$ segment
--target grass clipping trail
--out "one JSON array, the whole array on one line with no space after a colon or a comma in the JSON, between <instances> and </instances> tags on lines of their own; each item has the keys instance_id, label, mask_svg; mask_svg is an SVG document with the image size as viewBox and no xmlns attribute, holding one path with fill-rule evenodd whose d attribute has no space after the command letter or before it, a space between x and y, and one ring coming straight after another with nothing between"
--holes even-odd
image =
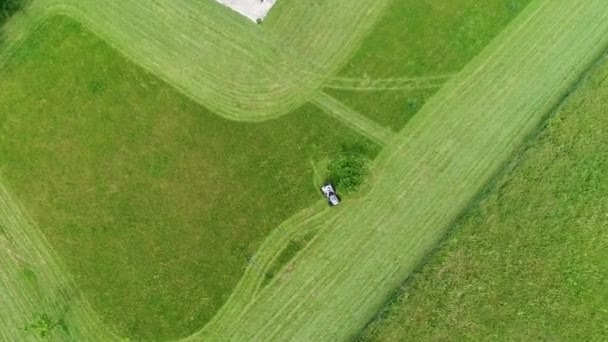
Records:
<instances>
[{"instance_id":1,"label":"grass clipping trail","mask_svg":"<svg viewBox=\"0 0 608 342\"><path fill-rule=\"evenodd\" d=\"M375 186L366 197L358 201L345 202L313 244L294 260L291 273L268 286L246 307L228 305L201 333L207 339L260 340L342 340L356 335L396 286L400 284L442 236L449 225L490 179L528 135L536 129L552 108L556 106L581 75L596 60L608 45L608 2L602 0L557 1L541 0L533 3L477 58L435 96L397 137L393 145L386 148L373 166L378 176Z\"/></svg>"}]
</instances>

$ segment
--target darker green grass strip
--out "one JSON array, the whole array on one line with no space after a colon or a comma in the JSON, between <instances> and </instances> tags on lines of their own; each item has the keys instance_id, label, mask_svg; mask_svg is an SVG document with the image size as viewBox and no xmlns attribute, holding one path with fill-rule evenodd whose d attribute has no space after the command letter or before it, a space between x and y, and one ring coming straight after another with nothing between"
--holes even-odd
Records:
<instances>
[{"instance_id":1,"label":"darker green grass strip","mask_svg":"<svg viewBox=\"0 0 608 342\"><path fill-rule=\"evenodd\" d=\"M265 276L261 284L262 288L268 284L275 276L278 272L282 270L297 254L299 252L314 238L315 233L313 232L300 238L294 239L289 240L288 244L281 252L278 257L274 260L270 266L266 271Z\"/></svg>"},{"instance_id":2,"label":"darker green grass strip","mask_svg":"<svg viewBox=\"0 0 608 342\"><path fill-rule=\"evenodd\" d=\"M608 204L606 200L608 165L605 152L608 148L608 139L603 129L607 124L608 105L604 100L608 91L608 61L605 56L557 110L553 118L487 190L479 201L456 223L450 236L427 264L410 278L405 289L362 334L360 341L429 340L445 339L560 340L597 340L608 334L608 314L605 309L608 305L605 286L608 275L607 248Z\"/></svg>"},{"instance_id":3,"label":"darker green grass strip","mask_svg":"<svg viewBox=\"0 0 608 342\"><path fill-rule=\"evenodd\" d=\"M0 0L0 27L14 14L20 10L26 4L27 0Z\"/></svg>"},{"instance_id":4,"label":"darker green grass strip","mask_svg":"<svg viewBox=\"0 0 608 342\"><path fill-rule=\"evenodd\" d=\"M404 0L393 0L386 13L360 48L340 72L340 76L359 78L380 79L407 77L426 77L458 72L469 62L529 4L530 0L455 0L436 2ZM327 92L360 113L396 131L401 130L439 88L403 91L349 91L327 90Z\"/></svg>"},{"instance_id":5,"label":"darker green grass strip","mask_svg":"<svg viewBox=\"0 0 608 342\"><path fill-rule=\"evenodd\" d=\"M237 123L220 118L132 64L78 24L64 17L57 17L47 22L30 37L4 67L0 87L0 167L10 186L72 272L77 284L103 319L123 335L145 340L171 339L186 336L202 327L225 301L240 278L251 256L269 232L296 212L322 199L312 181L313 171L309 161L334 157L343 145L360 141L370 146L371 157L379 151L377 147L308 104L280 119L258 124Z\"/></svg>"},{"instance_id":6,"label":"darker green grass strip","mask_svg":"<svg viewBox=\"0 0 608 342\"><path fill-rule=\"evenodd\" d=\"M205 328L211 338L256 339L292 339L327 340L346 339L356 334L396 287L407 277L442 238L451 224L501 168L589 67L606 49L608 5L602 0L566 2L540 0L530 7L454 80L426 105L401 134L397 145L385 149L374 165L380 171L374 187L363 201L346 205L342 215L337 214L317 236L314 243L296 258L300 268L284 283L272 282L256 301L239 310L234 308L229 319Z\"/></svg>"}]
</instances>

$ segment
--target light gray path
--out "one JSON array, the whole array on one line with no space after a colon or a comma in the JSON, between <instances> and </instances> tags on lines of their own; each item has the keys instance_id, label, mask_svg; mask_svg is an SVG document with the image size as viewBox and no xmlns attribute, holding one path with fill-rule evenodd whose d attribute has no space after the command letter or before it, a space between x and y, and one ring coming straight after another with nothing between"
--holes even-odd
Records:
<instances>
[{"instance_id":1,"label":"light gray path","mask_svg":"<svg viewBox=\"0 0 608 342\"><path fill-rule=\"evenodd\" d=\"M259 20L263 20L275 4L277 0L215 0L218 2L225 6L226 6L255 22Z\"/></svg>"}]
</instances>

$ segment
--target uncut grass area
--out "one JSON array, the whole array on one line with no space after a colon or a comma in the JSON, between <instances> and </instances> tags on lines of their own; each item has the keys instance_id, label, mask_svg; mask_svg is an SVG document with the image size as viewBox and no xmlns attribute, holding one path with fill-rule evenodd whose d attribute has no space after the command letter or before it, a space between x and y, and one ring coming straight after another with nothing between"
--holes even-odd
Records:
<instances>
[{"instance_id":1,"label":"uncut grass area","mask_svg":"<svg viewBox=\"0 0 608 342\"><path fill-rule=\"evenodd\" d=\"M121 335L144 340L160 340L189 335L204 325L228 297L258 245L273 228L298 211L320 200L318 189L314 186L311 160L321 160L338 152L344 144L369 142L308 105L280 119L258 124L238 123L221 119L131 63L78 24L65 17L55 17L43 24L17 51L2 71L0 89L0 169L13 191L68 266L79 287L102 318ZM378 148L370 144L370 158L377 153Z\"/></svg>"},{"instance_id":2,"label":"uncut grass area","mask_svg":"<svg viewBox=\"0 0 608 342\"><path fill-rule=\"evenodd\" d=\"M605 154L608 149L608 58L602 61L565 102L541 133L487 191L479 202L456 225L454 232L439 251L419 273L413 277L403 293L387 306L386 311L364 331L361 341L432 340L531 340L586 341L603 340L608 334L608 196L608 159Z\"/></svg>"},{"instance_id":3,"label":"uncut grass area","mask_svg":"<svg viewBox=\"0 0 608 342\"><path fill-rule=\"evenodd\" d=\"M428 77L447 75L458 72L469 62L529 4L530 0L457 0L445 1L427 0L423 1L405 0L393 0L383 16L355 54L339 73L341 77L359 78L363 80ZM333 89L324 90L349 107L395 131L401 130L409 120L439 88L441 84L436 88L426 89L402 89L375 91L356 91Z\"/></svg>"}]
</instances>

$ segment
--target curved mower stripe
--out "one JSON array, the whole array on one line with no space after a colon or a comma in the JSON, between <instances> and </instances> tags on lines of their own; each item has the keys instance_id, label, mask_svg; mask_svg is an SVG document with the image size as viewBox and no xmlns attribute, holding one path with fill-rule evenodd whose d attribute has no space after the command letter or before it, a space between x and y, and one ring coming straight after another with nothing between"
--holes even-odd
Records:
<instances>
[{"instance_id":1,"label":"curved mower stripe","mask_svg":"<svg viewBox=\"0 0 608 342\"><path fill-rule=\"evenodd\" d=\"M321 87L324 82L340 69L368 32L387 4L388 0L369 2L364 0L348 1L344 0L327 2L320 6L296 4L274 21L270 20L269 25L260 27L214 1L177 0L152 2L143 0L112 1L108 0L36 0L31 7L31 12L68 15L81 22L132 60L219 115L234 120L256 122L278 117L305 103L312 93ZM348 6L350 11L343 11L343 6ZM298 32L290 32L296 26Z\"/></svg>"},{"instance_id":2,"label":"curved mower stripe","mask_svg":"<svg viewBox=\"0 0 608 342\"><path fill-rule=\"evenodd\" d=\"M378 179L367 196L359 200L345 201L310 246L293 261L298 266L285 281L271 283L250 303L243 307L233 307L208 325L194 337L212 340L343 340L356 335L396 286L405 279L429 250L433 248L451 222L509 157L529 133L533 131L579 77L608 48L608 3L602 0L557 1L541 0L534 3L476 59L454 79L448 82L382 153L375 163Z\"/></svg>"},{"instance_id":3,"label":"curved mower stripe","mask_svg":"<svg viewBox=\"0 0 608 342\"><path fill-rule=\"evenodd\" d=\"M527 135L535 128L575 81L608 46L608 2L601 0L536 0L485 51L439 91L385 149L373 165L378 178L368 195L358 200L346 201L336 210L325 211L297 229L320 229L314 241L295 258L298 268L287 277L277 277L263 289L259 290L259 278L246 276L217 316L201 331L188 339L196 340L343 340L355 335L384 301L389 293L406 278L429 249L433 248L451 221L469 202ZM58 310L62 304L68 305L67 317L70 321L70 338L77 340L112 340L116 337L105 329L78 293L57 258L0 180L0 233L3 249L0 261L1 310L0 315L0 338L11 340L22 335L19 329L24 320L40 310ZM87 0L81 1L39 0L38 4L55 4L55 10L90 12L90 24L95 27L94 19L106 21L102 10ZM203 84L213 78L202 69L193 69L192 77L182 86L207 92L204 96L221 92ZM236 108L242 94L258 94L254 89L237 93L231 92L209 105ZM24 266L33 269L48 286L38 287L15 281L23 271ZM225 44L221 48L251 59L274 56L266 51L240 50L238 45ZM106 40L114 37L117 45L127 42L120 27L105 27ZM148 67L154 71L169 68L171 72L185 72L181 67L155 63L149 56ZM174 15L172 5L157 7L155 18ZM251 111L240 109L232 114L234 119L250 120ZM164 43L145 41L140 49L150 52ZM342 57L322 55L331 65L338 65ZM164 54L185 64L190 59L179 57L175 51ZM281 27L281 21L270 18L268 31ZM144 29L147 22L136 13L129 13L134 18ZM191 41L185 38L180 42L189 54L197 50L187 47ZM292 104L276 102L272 108L287 108ZM209 26L210 34L220 38L224 35ZM288 37L274 32L274 37L279 41ZM297 80L285 80L285 84L297 86ZM104 0L103 4L117 11L116 6ZM281 228L288 229L295 223L286 222ZM278 250L273 247L259 251L265 253ZM127 1L136 10L135 2Z\"/></svg>"}]
</instances>

